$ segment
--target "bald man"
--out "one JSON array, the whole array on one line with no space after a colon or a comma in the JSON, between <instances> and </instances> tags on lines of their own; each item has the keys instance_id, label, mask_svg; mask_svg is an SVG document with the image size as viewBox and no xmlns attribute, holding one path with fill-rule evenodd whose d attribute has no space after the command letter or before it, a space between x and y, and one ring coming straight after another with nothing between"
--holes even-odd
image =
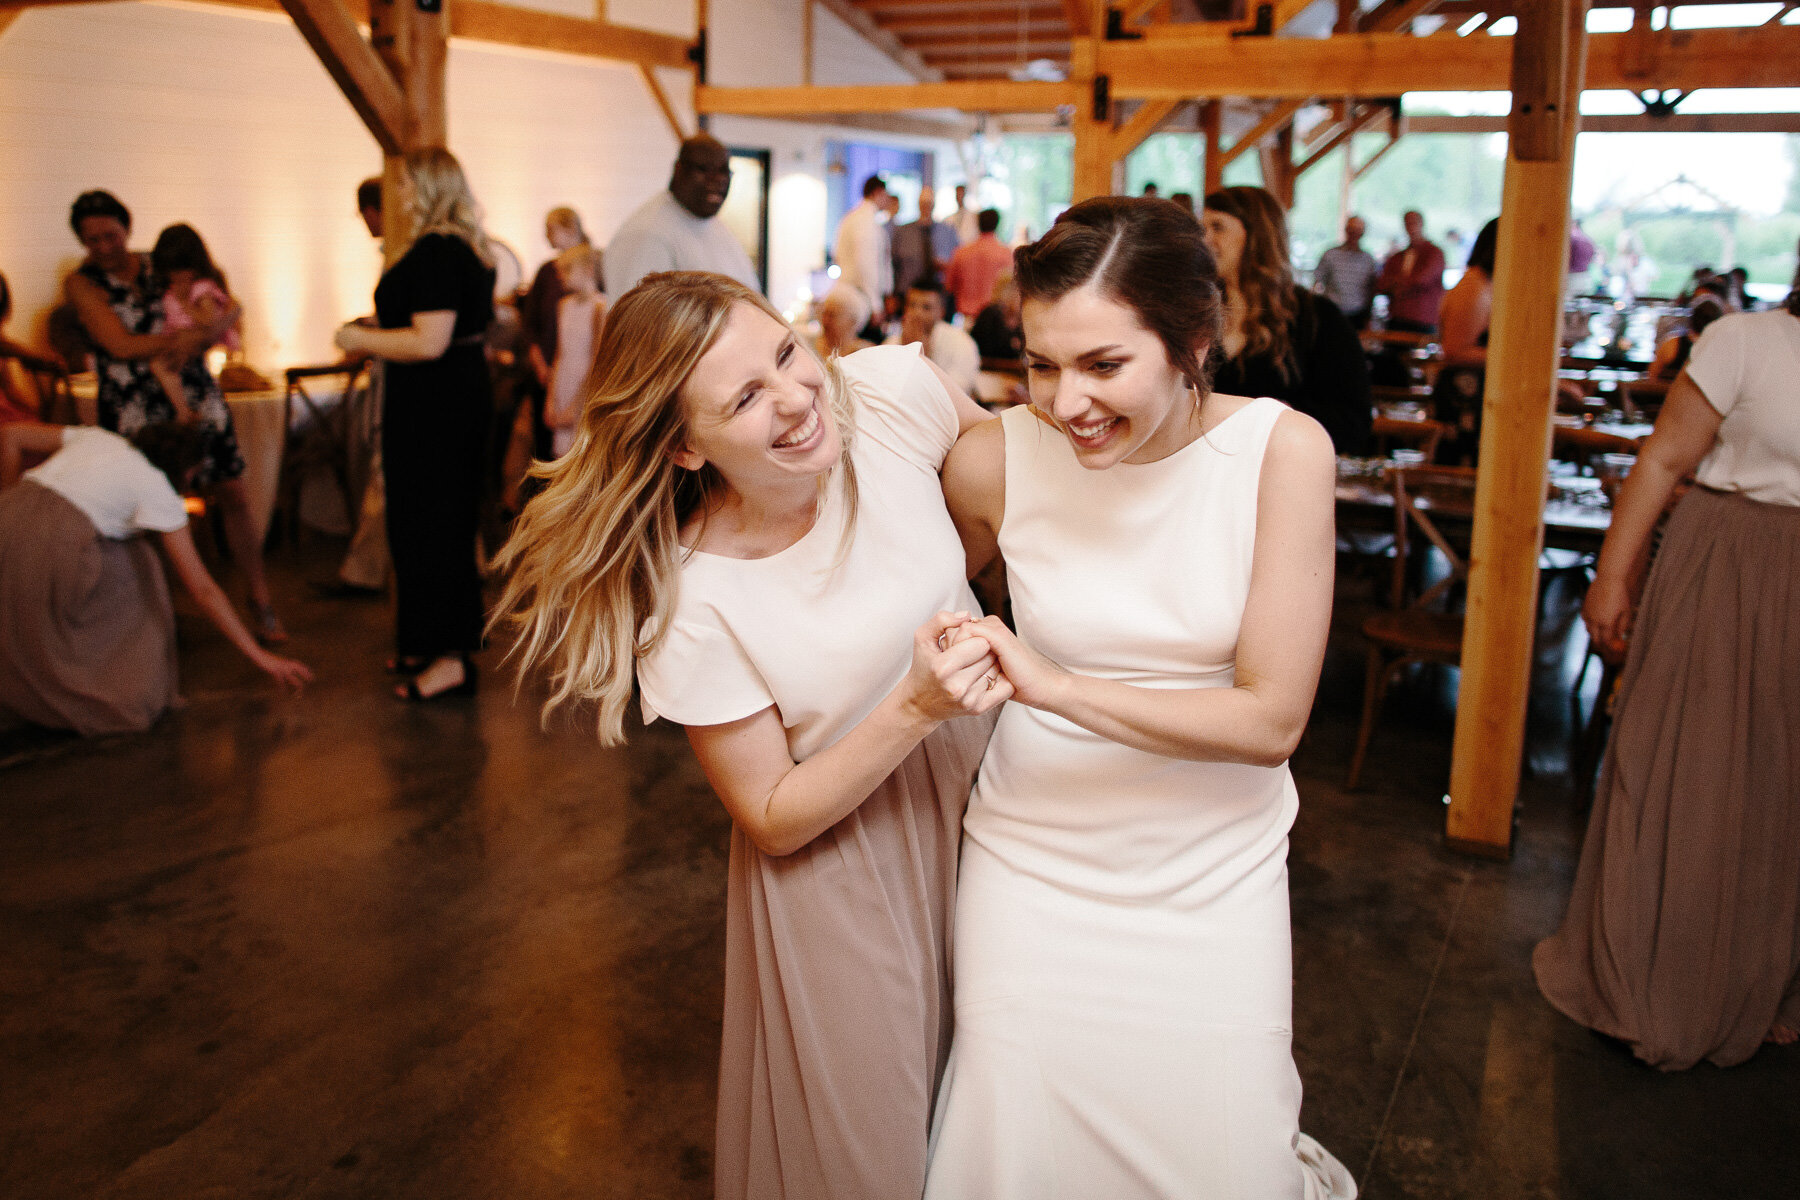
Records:
<instances>
[{"instance_id":1,"label":"bald man","mask_svg":"<svg viewBox=\"0 0 1800 1200\"><path fill-rule=\"evenodd\" d=\"M717 217L730 189L729 150L715 138L702 133L682 142L667 189L648 200L621 226L606 249L606 277L609 295L616 300L648 274L671 270L703 270L725 275L756 291L763 290L746 250Z\"/></svg>"}]
</instances>

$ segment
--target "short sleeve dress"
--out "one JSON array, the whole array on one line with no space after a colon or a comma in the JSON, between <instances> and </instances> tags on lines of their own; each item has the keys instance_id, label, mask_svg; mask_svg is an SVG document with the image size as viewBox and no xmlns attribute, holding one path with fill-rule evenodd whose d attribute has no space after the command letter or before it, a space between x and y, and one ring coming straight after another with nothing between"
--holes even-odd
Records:
<instances>
[{"instance_id":1,"label":"short sleeve dress","mask_svg":"<svg viewBox=\"0 0 1800 1200\"><path fill-rule=\"evenodd\" d=\"M1683 1069L1704 1059L1725 1067L1751 1058L1776 1020L1800 1025L1800 679L1800 316L1779 310L1719 318L1696 342L1686 371L1722 419L1714 446L1696 469L1698 483L1672 511L1634 622L1608 746L1566 916L1556 933L1537 947L1532 961L1541 992L1557 1009L1582 1024L1628 1043L1639 1058L1662 1069Z\"/></svg>"},{"instance_id":2,"label":"short sleeve dress","mask_svg":"<svg viewBox=\"0 0 1800 1200\"><path fill-rule=\"evenodd\" d=\"M144 359L115 359L95 342L94 351L98 387L97 406L100 427L129 437L144 426L176 420L176 409ZM204 485L242 477L246 465L239 448L232 417L220 388L201 356L181 364L180 376L187 401L197 412L206 435L198 483ZM129 284L116 279L94 264L86 263L77 272L100 288L124 328L130 333L144 335L166 332L163 305L168 286L150 265L148 256L140 256L138 274Z\"/></svg>"},{"instance_id":3,"label":"short sleeve dress","mask_svg":"<svg viewBox=\"0 0 1800 1200\"><path fill-rule=\"evenodd\" d=\"M72 426L64 431L62 448L0 496L0 727L19 721L91 735L142 731L168 707L176 695L175 627L172 607L159 557L142 533L177 531L188 523L184 504L166 478L123 438L104 430Z\"/></svg>"},{"instance_id":4,"label":"short sleeve dress","mask_svg":"<svg viewBox=\"0 0 1800 1200\"><path fill-rule=\"evenodd\" d=\"M917 1200L923 1189L930 1115L950 1037L949 950L960 821L992 720L967 718L941 725L851 814L793 855L769 857L734 828L729 864L725 1004L714 1179L719 1200L830 1197ZM952 402L913 347L877 347L846 357L837 363L858 401L852 452L860 492L853 537L843 542L845 500L838 476L813 529L785 552L753 561L692 552L683 565L673 625L638 670L645 714L691 725L719 724L777 707L797 762L831 745L871 712L909 670L913 632L939 610L976 610L964 577L964 552L944 505L937 472L958 431Z\"/></svg>"},{"instance_id":5,"label":"short sleeve dress","mask_svg":"<svg viewBox=\"0 0 1800 1200\"><path fill-rule=\"evenodd\" d=\"M475 651L480 645L483 622L481 584L475 553L486 439L492 411L492 389L483 340L493 317L494 272L462 238L436 232L420 237L380 279L375 294L376 316L382 329L406 328L419 312L454 311L452 341L440 358L422 362L387 362L384 367L382 446L388 538L395 570L397 650L401 656L426 659Z\"/></svg>"}]
</instances>

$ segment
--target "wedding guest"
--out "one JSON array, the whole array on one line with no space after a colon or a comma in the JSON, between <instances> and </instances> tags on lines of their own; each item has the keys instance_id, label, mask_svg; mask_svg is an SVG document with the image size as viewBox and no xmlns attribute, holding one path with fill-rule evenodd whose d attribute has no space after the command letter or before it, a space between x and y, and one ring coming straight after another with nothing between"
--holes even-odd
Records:
<instances>
[{"instance_id":1,"label":"wedding guest","mask_svg":"<svg viewBox=\"0 0 1800 1200\"><path fill-rule=\"evenodd\" d=\"M178 700L174 614L154 541L205 616L251 663L284 687L297 689L313 678L305 664L268 653L255 641L198 557L181 494L203 462L208 440L201 426L166 422L143 425L130 441L104 429L19 423L0 426L0 726L22 721L90 736L143 731ZM48 457L20 479L22 457L29 452Z\"/></svg>"},{"instance_id":2,"label":"wedding guest","mask_svg":"<svg viewBox=\"0 0 1800 1200\"><path fill-rule=\"evenodd\" d=\"M932 282L942 276L959 244L955 230L950 225L937 221L934 215L935 191L927 185L919 193L919 216L917 220L892 229L893 283L895 290L903 292L916 282Z\"/></svg>"},{"instance_id":3,"label":"wedding guest","mask_svg":"<svg viewBox=\"0 0 1800 1200\"><path fill-rule=\"evenodd\" d=\"M63 366L54 356L39 354L4 335L5 326L12 313L13 303L9 285L4 274L0 274L0 425L16 421L36 421L42 419L44 400L28 373L35 370L55 371Z\"/></svg>"},{"instance_id":4,"label":"wedding guest","mask_svg":"<svg viewBox=\"0 0 1800 1200\"><path fill-rule=\"evenodd\" d=\"M560 254L557 261L565 291L557 307L558 338L545 417L552 431L551 458L566 454L573 442L588 374L592 367L607 309L599 284L599 258L590 245L578 244Z\"/></svg>"},{"instance_id":5,"label":"wedding guest","mask_svg":"<svg viewBox=\"0 0 1800 1200\"><path fill-rule=\"evenodd\" d=\"M969 244L979 235L978 213L968 205L968 187L959 183L954 190L956 209L947 222L956 232L958 245Z\"/></svg>"},{"instance_id":6,"label":"wedding guest","mask_svg":"<svg viewBox=\"0 0 1800 1200\"><path fill-rule=\"evenodd\" d=\"M1383 265L1376 288L1390 298L1386 329L1430 334L1436 332L1445 291L1443 281L1446 262L1444 251L1425 237L1423 215L1416 211L1407 211L1402 218L1409 243L1389 257Z\"/></svg>"},{"instance_id":7,"label":"wedding guest","mask_svg":"<svg viewBox=\"0 0 1800 1200\"><path fill-rule=\"evenodd\" d=\"M839 281L820 303L818 311L820 334L815 343L815 351L823 361L835 356L848 355L871 345L858 334L867 324L870 316L866 301L860 292Z\"/></svg>"},{"instance_id":8,"label":"wedding guest","mask_svg":"<svg viewBox=\"0 0 1800 1200\"><path fill-rule=\"evenodd\" d=\"M721 274L760 291L756 270L742 244L718 217L731 187L730 151L711 135L699 134L682 141L667 189L644 203L620 226L606 250L605 283L612 298L620 297L649 273L673 270L703 270Z\"/></svg>"},{"instance_id":9,"label":"wedding guest","mask_svg":"<svg viewBox=\"0 0 1800 1200\"><path fill-rule=\"evenodd\" d=\"M945 294L933 287L919 285L907 290L900 331L886 340L889 345L919 344L923 347L925 355L943 371L964 393L975 394L980 367L980 354L971 335L945 321Z\"/></svg>"},{"instance_id":10,"label":"wedding guest","mask_svg":"<svg viewBox=\"0 0 1800 1200\"><path fill-rule=\"evenodd\" d=\"M1012 273L1008 270L996 280L991 302L981 310L969 331L983 359L1020 360L1024 350L1024 335L1021 316L1021 299Z\"/></svg>"},{"instance_id":11,"label":"wedding guest","mask_svg":"<svg viewBox=\"0 0 1800 1200\"><path fill-rule=\"evenodd\" d=\"M602 742L622 741L636 692L645 715L683 723L698 761L733 820L727 888L724 1004L713 1191L720 1200L820 1197L918 1200L924 1184L929 1123L949 1037L949 925L961 815L997 706L1010 692L979 637L945 649L939 639L972 612L961 544L944 506L937 473L955 437L987 416L911 347L876 347L822 364L759 293L716 275L684 272L652 276L612 308L574 451L534 470L546 480L497 562L510 576L499 611L516 619L522 669L544 668L552 684L548 709L576 700L595 703Z\"/></svg>"},{"instance_id":12,"label":"wedding guest","mask_svg":"<svg viewBox=\"0 0 1800 1200\"><path fill-rule=\"evenodd\" d=\"M389 667L410 677L396 694L415 702L473 694L478 680L472 655L480 647L483 619L481 580L476 561L476 535L492 397L483 342L493 315L493 270L477 204L456 158L442 148L427 148L405 156L402 194L409 211L404 225L386 230L391 239L407 230L408 244L378 282L374 298L378 328L351 322L340 328L335 341L346 353L378 356L384 363L382 454L386 486L387 533L395 574L397 651Z\"/></svg>"},{"instance_id":13,"label":"wedding guest","mask_svg":"<svg viewBox=\"0 0 1800 1200\"><path fill-rule=\"evenodd\" d=\"M1653 432L1620 490L1582 615L1600 652L1625 658L1613 726L1566 915L1555 935L1538 946L1532 958L1539 987L1552 1005L1576 1022L1625 1042L1640 1059L1663 1070L1685 1069L1704 1059L1725 1067L1746 1061L1766 1042L1790 1045L1800 1038L1800 796L1793 773L1800 751L1800 450L1800 278L1780 309L1724 316L1710 325L1668 394ZM1697 482L1676 502L1645 580L1651 536L1676 490L1691 473Z\"/></svg>"},{"instance_id":14,"label":"wedding guest","mask_svg":"<svg viewBox=\"0 0 1800 1200\"><path fill-rule=\"evenodd\" d=\"M102 427L129 437L145 426L190 417L203 430L205 451L195 480L217 503L233 558L245 575L257 638L270 645L287 640L287 633L273 607L264 570L260 538L243 483L245 467L229 408L201 355L238 320L236 305L217 311L210 322L175 331L166 329L163 302L167 286L147 256L129 250L130 213L117 198L101 190L81 194L71 206L70 223L88 256L66 283L66 295L92 344L98 381L97 420ZM173 394L157 381L156 359L174 359L182 364Z\"/></svg>"},{"instance_id":15,"label":"wedding guest","mask_svg":"<svg viewBox=\"0 0 1800 1200\"><path fill-rule=\"evenodd\" d=\"M1372 418L1368 369L1359 339L1339 309L1330 300L1296 284L1288 256L1289 243L1283 212L1266 189L1232 186L1205 196L1201 225L1226 294L1225 324L1217 344L1214 386L1227 394L1275 397L1323 424L1339 454L1358 455L1366 450Z\"/></svg>"},{"instance_id":16,"label":"wedding guest","mask_svg":"<svg viewBox=\"0 0 1800 1200\"><path fill-rule=\"evenodd\" d=\"M992 298L995 282L1002 273L1012 270L1013 251L1000 242L997 236L1000 219L998 210L988 208L978 215L979 235L974 241L955 250L944 278L944 285L955 299L956 311L967 321L972 321Z\"/></svg>"},{"instance_id":17,"label":"wedding guest","mask_svg":"<svg viewBox=\"0 0 1800 1200\"><path fill-rule=\"evenodd\" d=\"M1354 329L1363 330L1369 323L1379 270L1374 258L1360 246L1367 224L1358 216L1352 215L1345 221L1343 242L1324 251L1314 271L1313 288L1336 304Z\"/></svg>"},{"instance_id":18,"label":"wedding guest","mask_svg":"<svg viewBox=\"0 0 1800 1200\"><path fill-rule=\"evenodd\" d=\"M878 320L884 314L886 297L893 291L892 265L885 216L889 193L882 176L872 174L862 184L862 200L847 212L840 221L835 237L833 258L839 269L838 281L860 292Z\"/></svg>"}]
</instances>

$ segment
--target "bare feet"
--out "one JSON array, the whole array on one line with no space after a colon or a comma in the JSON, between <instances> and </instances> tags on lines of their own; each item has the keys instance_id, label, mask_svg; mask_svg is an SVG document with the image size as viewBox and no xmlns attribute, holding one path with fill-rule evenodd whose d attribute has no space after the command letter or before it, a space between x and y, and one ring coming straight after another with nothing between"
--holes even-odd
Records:
<instances>
[{"instance_id":1,"label":"bare feet","mask_svg":"<svg viewBox=\"0 0 1800 1200\"><path fill-rule=\"evenodd\" d=\"M1800 1031L1794 1025L1778 1019L1770 1028L1765 1038L1766 1043L1783 1046L1791 1045L1800 1040Z\"/></svg>"}]
</instances>

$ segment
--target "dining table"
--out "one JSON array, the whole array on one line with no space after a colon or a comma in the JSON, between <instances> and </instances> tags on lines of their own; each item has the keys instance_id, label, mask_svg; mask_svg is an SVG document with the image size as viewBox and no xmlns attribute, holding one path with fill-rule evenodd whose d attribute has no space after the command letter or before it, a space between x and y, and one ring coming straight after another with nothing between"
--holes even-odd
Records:
<instances>
[{"instance_id":1,"label":"dining table","mask_svg":"<svg viewBox=\"0 0 1800 1200\"><path fill-rule=\"evenodd\" d=\"M248 505L258 540L265 539L277 500L282 461L287 435L288 408L282 388L272 388L226 392L224 397L232 418L245 467L243 478ZM99 388L93 373L71 376L71 391L76 400L90 408Z\"/></svg>"},{"instance_id":2,"label":"dining table","mask_svg":"<svg viewBox=\"0 0 1800 1200\"><path fill-rule=\"evenodd\" d=\"M1551 476L1543 509L1546 547L1583 554L1597 554L1610 526L1611 504L1601 478L1558 471ZM1388 469L1403 465L1420 465L1415 461L1391 458L1365 458L1339 457L1335 500L1340 530L1391 533L1394 527L1394 496L1385 476ZM1447 535L1465 541L1474 521L1472 510L1439 510L1431 514ZM1430 498L1420 497L1420 507L1431 509Z\"/></svg>"}]
</instances>

